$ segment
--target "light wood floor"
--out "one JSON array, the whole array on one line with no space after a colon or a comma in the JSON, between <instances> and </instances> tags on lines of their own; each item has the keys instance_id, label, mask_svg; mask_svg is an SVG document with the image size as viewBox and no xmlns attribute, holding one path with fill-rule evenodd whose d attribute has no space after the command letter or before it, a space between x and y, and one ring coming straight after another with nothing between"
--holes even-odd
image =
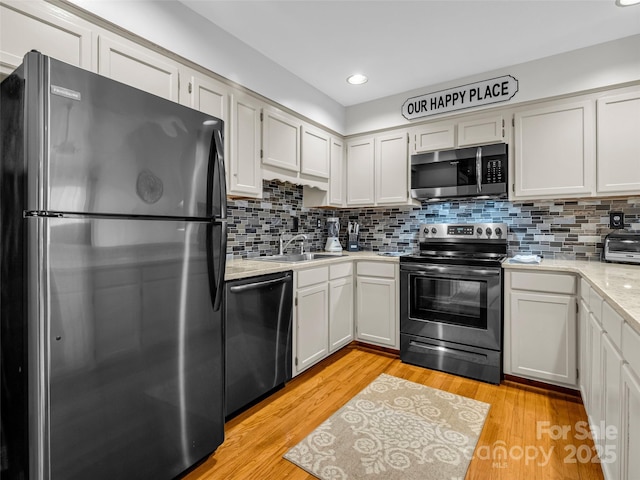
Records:
<instances>
[{"instance_id":1,"label":"light wood floor","mask_svg":"<svg viewBox=\"0 0 640 480\"><path fill-rule=\"evenodd\" d=\"M491 408L465 479L499 479L518 480L547 479L578 480L603 478L601 466L588 460L596 458L591 439L582 439L586 414L580 398L507 381L497 386L404 364L395 356L350 345L292 380L286 387L227 423L225 442L211 457L184 478L190 480L235 479L268 480L273 479L310 480L314 477L282 458L283 454L296 444L380 374L385 373L489 403Z\"/></svg>"}]
</instances>

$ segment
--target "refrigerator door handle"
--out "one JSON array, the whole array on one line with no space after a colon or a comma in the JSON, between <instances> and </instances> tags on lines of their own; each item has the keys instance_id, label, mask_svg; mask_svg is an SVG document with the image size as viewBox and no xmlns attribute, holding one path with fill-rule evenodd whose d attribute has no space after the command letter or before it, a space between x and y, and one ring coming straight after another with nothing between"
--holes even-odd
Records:
<instances>
[{"instance_id":1,"label":"refrigerator door handle","mask_svg":"<svg viewBox=\"0 0 640 480\"><path fill-rule=\"evenodd\" d=\"M208 185L208 198L212 201L210 215L218 219L226 219L226 178L223 151L224 153L223 138L221 130L214 130L213 135L209 160Z\"/></svg>"},{"instance_id":2,"label":"refrigerator door handle","mask_svg":"<svg viewBox=\"0 0 640 480\"><path fill-rule=\"evenodd\" d=\"M208 225L207 232L207 257L208 271L213 309L217 312L220 308L224 289L224 279L226 264L227 230L227 222L225 221L213 222ZM221 228L218 245L214 245L214 240L213 230L217 227ZM218 252L217 256L214 252Z\"/></svg>"}]
</instances>

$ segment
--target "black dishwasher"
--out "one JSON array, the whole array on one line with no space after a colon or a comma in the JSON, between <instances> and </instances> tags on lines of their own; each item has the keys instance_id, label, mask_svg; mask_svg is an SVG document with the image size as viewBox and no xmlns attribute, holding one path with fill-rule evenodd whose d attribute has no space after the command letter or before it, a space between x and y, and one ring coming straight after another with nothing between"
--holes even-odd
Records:
<instances>
[{"instance_id":1,"label":"black dishwasher","mask_svg":"<svg viewBox=\"0 0 640 480\"><path fill-rule=\"evenodd\" d=\"M225 291L225 339L226 407L225 416L229 418L273 390L279 388L292 377L292 271L259 276L226 282Z\"/></svg>"}]
</instances>

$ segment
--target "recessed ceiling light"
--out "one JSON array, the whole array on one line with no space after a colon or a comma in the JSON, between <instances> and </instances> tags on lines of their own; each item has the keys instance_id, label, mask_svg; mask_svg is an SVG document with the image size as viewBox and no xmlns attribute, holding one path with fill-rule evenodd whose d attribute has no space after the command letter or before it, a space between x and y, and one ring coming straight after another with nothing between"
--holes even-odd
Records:
<instances>
[{"instance_id":1,"label":"recessed ceiling light","mask_svg":"<svg viewBox=\"0 0 640 480\"><path fill-rule=\"evenodd\" d=\"M634 5L640 3L640 0L616 0L616 5L622 7Z\"/></svg>"},{"instance_id":2,"label":"recessed ceiling light","mask_svg":"<svg viewBox=\"0 0 640 480\"><path fill-rule=\"evenodd\" d=\"M368 77L362 74L353 74L346 79L349 84L356 85L360 85L365 83L368 81Z\"/></svg>"}]
</instances>

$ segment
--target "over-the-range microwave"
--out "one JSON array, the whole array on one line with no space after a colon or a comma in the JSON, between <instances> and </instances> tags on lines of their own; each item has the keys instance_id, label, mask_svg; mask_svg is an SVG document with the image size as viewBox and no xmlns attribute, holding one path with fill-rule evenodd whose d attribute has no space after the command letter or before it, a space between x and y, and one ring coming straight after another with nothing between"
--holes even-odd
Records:
<instances>
[{"instance_id":1,"label":"over-the-range microwave","mask_svg":"<svg viewBox=\"0 0 640 480\"><path fill-rule=\"evenodd\" d=\"M462 197L491 198L506 198L508 194L508 148L506 143L500 143L475 147L446 150L411 155L411 193L413 198L425 200L435 200Z\"/></svg>"}]
</instances>

